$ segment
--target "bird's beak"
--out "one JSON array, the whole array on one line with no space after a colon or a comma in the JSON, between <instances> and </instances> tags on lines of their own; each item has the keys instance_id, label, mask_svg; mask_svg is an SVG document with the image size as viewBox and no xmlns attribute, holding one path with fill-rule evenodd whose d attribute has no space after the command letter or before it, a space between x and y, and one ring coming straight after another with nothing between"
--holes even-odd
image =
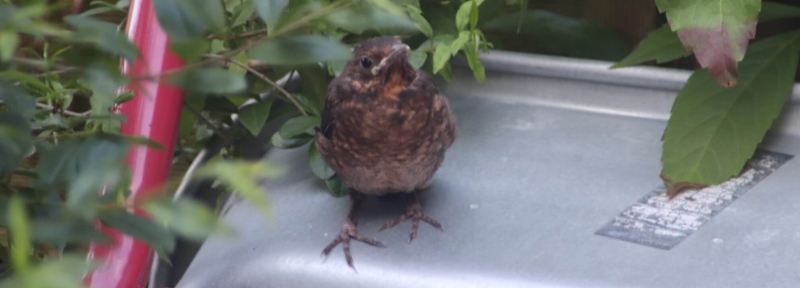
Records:
<instances>
[{"instance_id":1,"label":"bird's beak","mask_svg":"<svg viewBox=\"0 0 800 288\"><path fill-rule=\"evenodd\" d=\"M381 71L385 71L396 65L400 65L404 64L408 65L408 52L410 49L408 45L403 44L393 45L391 53L379 62L372 70L373 75L378 75Z\"/></svg>"}]
</instances>

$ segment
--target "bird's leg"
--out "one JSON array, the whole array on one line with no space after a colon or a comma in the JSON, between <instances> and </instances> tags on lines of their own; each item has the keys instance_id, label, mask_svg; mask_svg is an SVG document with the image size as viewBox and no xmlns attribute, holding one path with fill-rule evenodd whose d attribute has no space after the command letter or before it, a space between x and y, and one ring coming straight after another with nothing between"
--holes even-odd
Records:
<instances>
[{"instance_id":1,"label":"bird's leg","mask_svg":"<svg viewBox=\"0 0 800 288\"><path fill-rule=\"evenodd\" d=\"M358 222L357 213L365 197L364 195L356 191L352 190L349 192L351 200L351 208L338 236L329 244L323 250L322 254L326 259L334 247L341 243L342 243L346 261L349 267L355 270L352 257L350 251L350 240L353 239L377 247L387 247L383 244L375 239L365 237L359 234L356 229Z\"/></svg>"},{"instance_id":2,"label":"bird's leg","mask_svg":"<svg viewBox=\"0 0 800 288\"><path fill-rule=\"evenodd\" d=\"M421 205L416 195L415 191L408 199L408 204L406 213L394 219L388 221L378 230L381 231L393 227L409 219L413 219L411 231L409 238L409 243L415 239L417 235L418 226L420 221L423 221L442 231L444 231L440 223L423 212Z\"/></svg>"}]
</instances>

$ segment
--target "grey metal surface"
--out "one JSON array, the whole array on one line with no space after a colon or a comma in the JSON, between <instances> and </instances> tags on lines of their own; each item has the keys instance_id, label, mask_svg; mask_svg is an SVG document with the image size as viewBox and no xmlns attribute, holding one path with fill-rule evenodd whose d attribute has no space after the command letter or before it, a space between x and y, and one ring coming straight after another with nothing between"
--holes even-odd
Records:
<instances>
[{"instance_id":1,"label":"grey metal surface","mask_svg":"<svg viewBox=\"0 0 800 288\"><path fill-rule=\"evenodd\" d=\"M786 162L675 247L667 251L597 235L596 231L659 185L661 135L678 86L673 84L686 72L637 67L639 72L597 70L599 62L564 59L560 67L556 58L496 52L484 58L488 72L486 85L476 84L468 70L454 69L455 85L442 86L459 118L459 139L454 143L430 190L420 195L425 210L444 225L444 233L422 224L417 239L407 245L410 222L379 233L378 227L403 211L402 204L369 198L361 215L359 229L363 235L379 239L390 247L380 249L354 242L352 249L358 274L347 268L339 246L324 263L319 252L338 232L350 204L346 198L333 199L308 168L305 149L271 150L264 161L283 164L292 172L285 177L264 184L273 206L274 216L265 220L256 209L244 202L233 201L224 219L239 232L236 238L212 238L205 243L177 287L613 287L800 287L800 195L797 191L800 166L797 159ZM791 101L761 148L791 155L800 155L800 143L797 101Z\"/></svg>"}]
</instances>

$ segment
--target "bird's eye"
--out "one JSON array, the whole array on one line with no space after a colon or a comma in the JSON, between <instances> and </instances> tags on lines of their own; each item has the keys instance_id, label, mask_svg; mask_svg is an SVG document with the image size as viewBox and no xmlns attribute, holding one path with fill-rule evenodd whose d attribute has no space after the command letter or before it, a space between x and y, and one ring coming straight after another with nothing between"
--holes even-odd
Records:
<instances>
[{"instance_id":1,"label":"bird's eye","mask_svg":"<svg viewBox=\"0 0 800 288\"><path fill-rule=\"evenodd\" d=\"M362 57L360 61L361 64L363 68L369 69L373 64L372 60L366 57Z\"/></svg>"}]
</instances>

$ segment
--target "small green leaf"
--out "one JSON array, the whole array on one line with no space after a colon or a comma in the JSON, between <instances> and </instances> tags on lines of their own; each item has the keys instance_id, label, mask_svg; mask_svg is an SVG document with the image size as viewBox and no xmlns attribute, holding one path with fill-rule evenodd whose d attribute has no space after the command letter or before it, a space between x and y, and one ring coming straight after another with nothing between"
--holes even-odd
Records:
<instances>
[{"instance_id":1,"label":"small green leaf","mask_svg":"<svg viewBox=\"0 0 800 288\"><path fill-rule=\"evenodd\" d=\"M269 116L273 101L263 101L242 107L238 112L239 120L242 124L253 136L257 136L261 131Z\"/></svg>"},{"instance_id":2,"label":"small green leaf","mask_svg":"<svg viewBox=\"0 0 800 288\"><path fill-rule=\"evenodd\" d=\"M479 12L478 7L477 0L472 0L472 7L470 13L469 19L470 29L473 30L475 29L478 22L479 16Z\"/></svg>"},{"instance_id":3,"label":"small green leaf","mask_svg":"<svg viewBox=\"0 0 800 288\"><path fill-rule=\"evenodd\" d=\"M236 93L244 91L247 87L246 81L242 75L237 75L221 68L205 68L201 69L194 69L186 71L176 75L168 81L172 84L185 88L188 92L209 93L221 94L232 93Z\"/></svg>"},{"instance_id":4,"label":"small green leaf","mask_svg":"<svg viewBox=\"0 0 800 288\"><path fill-rule=\"evenodd\" d=\"M674 183L688 183L706 185L717 185L738 174L772 125L791 93L794 82L800 49L800 31L794 31L755 42L748 50L747 55L740 64L739 84L731 88L720 86L706 69L694 72L675 100L664 136L662 159L663 165L662 176Z\"/></svg>"},{"instance_id":5,"label":"small green leaf","mask_svg":"<svg viewBox=\"0 0 800 288\"><path fill-rule=\"evenodd\" d=\"M346 183L343 182L340 177L335 176L325 180L325 182L329 192L335 197L339 198L348 195L349 191L349 188Z\"/></svg>"},{"instance_id":6,"label":"small green leaf","mask_svg":"<svg viewBox=\"0 0 800 288\"><path fill-rule=\"evenodd\" d=\"M456 55L464 46L470 39L471 34L470 31L461 31L456 39L452 41L449 45L451 52L450 50L451 55Z\"/></svg>"},{"instance_id":7,"label":"small green leaf","mask_svg":"<svg viewBox=\"0 0 800 288\"><path fill-rule=\"evenodd\" d=\"M304 94L314 105L316 110L322 110L317 107L323 107L327 94L327 89L329 81L327 74L321 66L317 65L299 67L297 70L302 82L302 90Z\"/></svg>"},{"instance_id":8,"label":"small green leaf","mask_svg":"<svg viewBox=\"0 0 800 288\"><path fill-rule=\"evenodd\" d=\"M416 7L412 5L406 5L409 15L414 22L417 28L425 35L429 38L433 38L433 30L431 26L425 18L421 15L421 11Z\"/></svg>"},{"instance_id":9,"label":"small green leaf","mask_svg":"<svg viewBox=\"0 0 800 288\"><path fill-rule=\"evenodd\" d=\"M459 8L456 14L456 28L460 31L464 29L471 21L472 10L473 6L479 6L484 0L470 0L470 1L463 3Z\"/></svg>"},{"instance_id":10,"label":"small green leaf","mask_svg":"<svg viewBox=\"0 0 800 288\"><path fill-rule=\"evenodd\" d=\"M11 248L11 263L17 273L25 273L30 270L29 255L31 248L31 240L29 222L25 207L25 203L22 197L14 194L11 198L8 204L8 229L12 239Z\"/></svg>"},{"instance_id":11,"label":"small green leaf","mask_svg":"<svg viewBox=\"0 0 800 288\"><path fill-rule=\"evenodd\" d=\"M281 15L281 13L288 3L288 0L254 0L257 11L259 15L267 24L271 24L275 20Z\"/></svg>"},{"instance_id":12,"label":"small green leaf","mask_svg":"<svg viewBox=\"0 0 800 288\"><path fill-rule=\"evenodd\" d=\"M320 118L312 116L301 116L290 119L283 124L279 131L282 138L287 139L293 138L310 130L316 126L320 124Z\"/></svg>"},{"instance_id":13,"label":"small green leaf","mask_svg":"<svg viewBox=\"0 0 800 288\"><path fill-rule=\"evenodd\" d=\"M309 145L308 155L309 163L313 172L318 178L326 180L334 176L336 173L330 166L325 163L316 146L312 144L313 145Z\"/></svg>"},{"instance_id":14,"label":"small green leaf","mask_svg":"<svg viewBox=\"0 0 800 288\"><path fill-rule=\"evenodd\" d=\"M121 209L108 209L99 211L98 218L106 225L116 229L126 234L146 242L158 253L160 257L168 259L167 254L172 252L175 247L175 238L168 230L161 225L155 223L154 221Z\"/></svg>"},{"instance_id":15,"label":"small green leaf","mask_svg":"<svg viewBox=\"0 0 800 288\"><path fill-rule=\"evenodd\" d=\"M165 198L147 202L144 207L155 219L162 222L169 228L188 238L196 240L203 240L210 236L217 234L228 234L232 231L221 222L218 219L210 209L198 201L188 198L180 198L173 202L168 198Z\"/></svg>"},{"instance_id":16,"label":"small green leaf","mask_svg":"<svg viewBox=\"0 0 800 288\"><path fill-rule=\"evenodd\" d=\"M239 65L238 65L233 64L229 65L228 70L229 71L237 75L239 75L243 76L247 73L247 69L244 68ZM248 60L246 52L242 52L237 55L234 58L237 62L242 63L248 63Z\"/></svg>"},{"instance_id":17,"label":"small green leaf","mask_svg":"<svg viewBox=\"0 0 800 288\"><path fill-rule=\"evenodd\" d=\"M261 210L265 214L269 214L269 203L263 190L258 184L259 181L265 179L273 179L283 173L283 169L274 167L261 160L252 161L238 160L230 160L224 161L215 159L207 163L197 170L193 177L200 178L213 178L218 180L230 189L238 192L238 194Z\"/></svg>"},{"instance_id":18,"label":"small green leaf","mask_svg":"<svg viewBox=\"0 0 800 288\"><path fill-rule=\"evenodd\" d=\"M19 43L19 37L16 32L16 31L4 29L5 30L0 30L0 61L7 62L13 57Z\"/></svg>"},{"instance_id":19,"label":"small green leaf","mask_svg":"<svg viewBox=\"0 0 800 288\"><path fill-rule=\"evenodd\" d=\"M311 114L315 116L321 116L321 108L315 100L305 96L304 94L291 94L293 98L297 101L304 110Z\"/></svg>"},{"instance_id":20,"label":"small green leaf","mask_svg":"<svg viewBox=\"0 0 800 288\"><path fill-rule=\"evenodd\" d=\"M434 52L433 59L433 70L434 74L435 74L444 67L445 64L449 62L451 56L450 52L450 48L449 44L444 43L440 43L436 48Z\"/></svg>"},{"instance_id":21,"label":"small green leaf","mask_svg":"<svg viewBox=\"0 0 800 288\"><path fill-rule=\"evenodd\" d=\"M420 69L424 64L427 59L428 55L425 51L417 50L415 50L410 52L409 61L414 68L416 69Z\"/></svg>"},{"instance_id":22,"label":"small green leaf","mask_svg":"<svg viewBox=\"0 0 800 288\"><path fill-rule=\"evenodd\" d=\"M658 63L668 62L686 56L691 55L692 51L685 48L678 37L676 33L671 30L668 24L664 24L663 26L649 33L647 37L643 39L635 50L625 58L610 67L611 69L632 66L648 61L654 60Z\"/></svg>"},{"instance_id":23,"label":"small green leaf","mask_svg":"<svg viewBox=\"0 0 800 288\"><path fill-rule=\"evenodd\" d=\"M485 84L485 69L483 65L480 60L478 53L477 48L473 46L469 43L466 47L465 52L469 66L473 72L474 76L481 84Z\"/></svg>"},{"instance_id":24,"label":"small green leaf","mask_svg":"<svg viewBox=\"0 0 800 288\"><path fill-rule=\"evenodd\" d=\"M271 143L274 147L282 149L289 149L299 147L307 143L313 139L312 135L305 133L299 135L293 138L285 139L281 136L279 132L275 132L271 138Z\"/></svg>"},{"instance_id":25,"label":"small green leaf","mask_svg":"<svg viewBox=\"0 0 800 288\"><path fill-rule=\"evenodd\" d=\"M238 27L246 23L256 11L256 7L255 6L254 1L244 1L234 8L233 17L232 24L231 22L231 27Z\"/></svg>"},{"instance_id":26,"label":"small green leaf","mask_svg":"<svg viewBox=\"0 0 800 288\"><path fill-rule=\"evenodd\" d=\"M337 40L319 35L306 35L302 36L296 36L274 39L254 48L250 53L250 58L274 65L287 65L294 66L298 65L315 64L319 62L332 61L349 60L351 56L350 48Z\"/></svg>"}]
</instances>

